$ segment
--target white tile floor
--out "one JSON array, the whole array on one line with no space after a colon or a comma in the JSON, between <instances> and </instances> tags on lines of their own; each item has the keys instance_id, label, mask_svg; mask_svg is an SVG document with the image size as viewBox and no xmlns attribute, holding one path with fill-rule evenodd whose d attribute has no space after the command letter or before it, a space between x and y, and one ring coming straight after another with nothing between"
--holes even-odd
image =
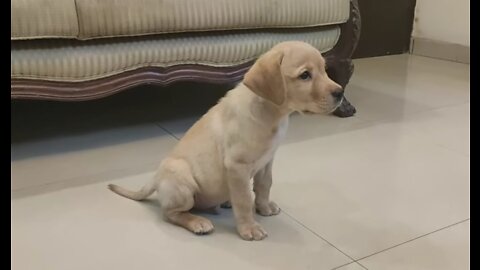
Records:
<instances>
[{"instance_id":1,"label":"white tile floor","mask_svg":"<svg viewBox=\"0 0 480 270\"><path fill-rule=\"evenodd\" d=\"M198 237L161 220L157 204L153 199L143 203L133 202L115 195L106 189L106 182L118 183L136 189L150 178L157 164L185 131L225 91L211 86L188 84L173 86L167 90L153 88L121 94L101 101L77 104L22 102L13 104L12 163L12 269L188 269L340 269L344 270L375 269L435 269L469 269L470 222L469 203L469 115L470 105L468 65L406 55L355 60L355 73L346 93L359 112L355 117L344 119L328 116L305 116L293 115L287 139L278 151L274 168L274 183L272 195L283 211L279 216L257 219L269 231L269 237L262 242L245 242L236 235L231 210L222 210L220 215L208 215L217 227L213 235Z\"/></svg>"}]
</instances>

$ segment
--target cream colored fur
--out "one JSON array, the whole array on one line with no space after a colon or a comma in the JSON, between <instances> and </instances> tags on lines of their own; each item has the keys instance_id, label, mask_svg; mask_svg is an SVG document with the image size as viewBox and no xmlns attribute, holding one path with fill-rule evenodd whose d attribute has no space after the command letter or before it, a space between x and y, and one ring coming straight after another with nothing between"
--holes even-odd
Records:
<instances>
[{"instance_id":1,"label":"cream colored fur","mask_svg":"<svg viewBox=\"0 0 480 270\"><path fill-rule=\"evenodd\" d=\"M211 209L227 201L232 205L239 235L246 240L261 240L267 236L267 232L254 220L254 210L266 216L279 214L280 209L270 198L270 188L272 184L272 164L275 152L287 130L289 114L295 111L305 111L313 113L331 113L342 101L331 93L342 91L341 87L330 79L325 72L325 62L319 51L305 43L293 41L278 44L260 58L245 75L244 81L234 88L191 127L168 156L161 163L154 179L138 192L133 192L115 185L109 185L111 190L123 196L136 200L143 200L156 191L163 213L168 220L197 234L212 233L214 225L206 218L190 213L191 208ZM305 75L306 70L311 77Z\"/></svg>"}]
</instances>

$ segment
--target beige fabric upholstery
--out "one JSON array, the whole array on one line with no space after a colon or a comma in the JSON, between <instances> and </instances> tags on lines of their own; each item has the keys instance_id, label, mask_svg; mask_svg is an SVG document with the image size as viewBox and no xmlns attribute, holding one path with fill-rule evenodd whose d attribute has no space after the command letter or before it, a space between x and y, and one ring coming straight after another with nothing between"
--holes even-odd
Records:
<instances>
[{"instance_id":1,"label":"beige fabric upholstery","mask_svg":"<svg viewBox=\"0 0 480 270\"><path fill-rule=\"evenodd\" d=\"M202 64L214 66L226 66L240 64L254 59L278 42L289 40L301 40L309 43L322 51L327 51L335 45L340 34L339 26L328 27L269 31L241 31L186 34L173 34L127 38L104 39L87 41L65 40L49 40L15 41L11 43L11 78L31 78L64 81L78 81L94 79L116 74L125 71L147 66L168 66L178 64Z\"/></svg>"},{"instance_id":2,"label":"beige fabric upholstery","mask_svg":"<svg viewBox=\"0 0 480 270\"><path fill-rule=\"evenodd\" d=\"M315 26L345 22L349 15L349 0L210 0L138 0L134 1L128 0L77 0L77 4L80 27L80 38L132 35L187 31L264 28L273 27L294 27Z\"/></svg>"},{"instance_id":3,"label":"beige fabric upholstery","mask_svg":"<svg viewBox=\"0 0 480 270\"><path fill-rule=\"evenodd\" d=\"M27 39L31 37L40 38L56 37L71 38L76 38L79 34L77 15L74 0L11 0L11 39Z\"/></svg>"},{"instance_id":4,"label":"beige fabric upholstery","mask_svg":"<svg viewBox=\"0 0 480 270\"><path fill-rule=\"evenodd\" d=\"M79 39L87 39L117 36L131 36L164 33L219 30L266 28L289 28L338 24L347 21L349 16L349 0L12 0L12 39L30 39L46 37L75 37Z\"/></svg>"}]
</instances>

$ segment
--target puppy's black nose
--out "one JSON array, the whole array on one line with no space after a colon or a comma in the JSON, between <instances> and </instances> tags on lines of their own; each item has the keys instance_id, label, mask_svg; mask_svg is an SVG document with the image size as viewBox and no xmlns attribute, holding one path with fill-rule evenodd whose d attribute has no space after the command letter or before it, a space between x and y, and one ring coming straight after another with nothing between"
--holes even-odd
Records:
<instances>
[{"instance_id":1,"label":"puppy's black nose","mask_svg":"<svg viewBox=\"0 0 480 270\"><path fill-rule=\"evenodd\" d=\"M344 89L339 89L337 90L336 90L331 93L334 98L338 101L342 99L344 91L342 90Z\"/></svg>"}]
</instances>

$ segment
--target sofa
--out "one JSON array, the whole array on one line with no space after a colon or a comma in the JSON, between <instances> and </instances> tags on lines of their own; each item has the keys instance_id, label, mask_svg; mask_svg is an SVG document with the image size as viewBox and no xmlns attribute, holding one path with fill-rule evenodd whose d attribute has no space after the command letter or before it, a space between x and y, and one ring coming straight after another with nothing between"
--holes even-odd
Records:
<instances>
[{"instance_id":1,"label":"sofa","mask_svg":"<svg viewBox=\"0 0 480 270\"><path fill-rule=\"evenodd\" d=\"M327 62L327 71L331 78L345 88L353 71L351 57L359 39L360 29L360 16L357 0L134 0L11 0L11 99L34 99L64 101L78 101L102 98L144 84L166 85L180 81L191 81L224 84L233 84L242 80L244 74L257 58L278 42L289 40L301 40L311 44L322 52ZM346 98L334 114L341 117L352 116L356 109Z\"/></svg>"}]
</instances>

